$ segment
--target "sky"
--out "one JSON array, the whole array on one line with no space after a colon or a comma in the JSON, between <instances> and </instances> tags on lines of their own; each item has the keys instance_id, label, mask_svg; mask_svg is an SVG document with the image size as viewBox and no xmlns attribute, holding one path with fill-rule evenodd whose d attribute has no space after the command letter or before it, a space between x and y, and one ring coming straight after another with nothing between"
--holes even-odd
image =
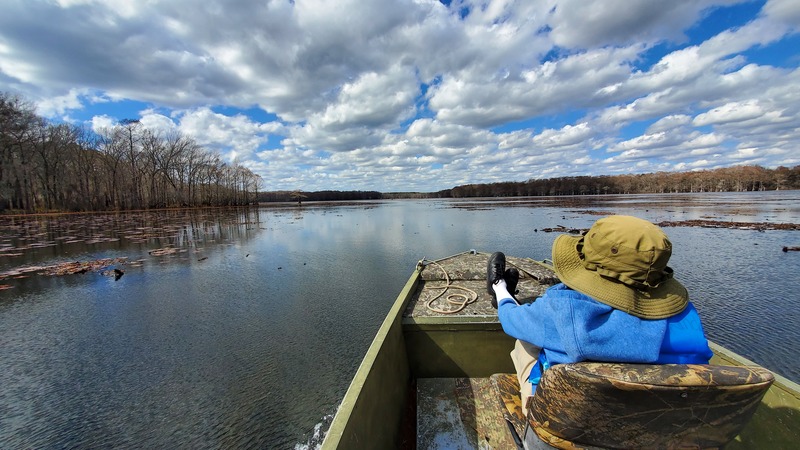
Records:
<instances>
[{"instance_id":1,"label":"sky","mask_svg":"<svg viewBox=\"0 0 800 450\"><path fill-rule=\"evenodd\" d=\"M702 170L739 165L794 166L800 163L800 1L674 0L492 0L480 1L382 0L0 0L0 91L19 95L35 105L38 114L54 123L68 122L101 131L125 119L136 119L157 132L179 131L232 164L241 164L263 177L263 190L373 190L383 192L431 192L466 184L574 176Z\"/></svg>"}]
</instances>

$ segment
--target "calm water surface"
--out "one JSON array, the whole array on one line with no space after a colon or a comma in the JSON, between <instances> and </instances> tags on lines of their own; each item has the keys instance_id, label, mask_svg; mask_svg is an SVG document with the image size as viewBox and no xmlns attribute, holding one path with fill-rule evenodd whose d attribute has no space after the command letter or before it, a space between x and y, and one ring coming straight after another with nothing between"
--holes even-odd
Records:
<instances>
[{"instance_id":1,"label":"calm water surface","mask_svg":"<svg viewBox=\"0 0 800 450\"><path fill-rule=\"evenodd\" d=\"M541 259L550 258L550 246L556 235L534 230L560 225L585 229L603 213L633 214L653 221L698 219L751 222L800 223L800 192L600 197L566 199L515 199L408 201L274 208L13 219L0 217L0 273L26 267L105 258L126 258L121 279L95 272L57 277L38 275L0 280L13 288L0 291L0 448L93 448L104 447L215 448L315 448L319 443L377 328L419 259L443 257L473 248ZM675 248L671 264L701 313L711 339L795 381L800 381L800 323L797 288L800 283L800 252L781 252L783 246L800 246L800 232L666 227ZM169 246L178 252L156 257L148 252Z\"/></svg>"}]
</instances>

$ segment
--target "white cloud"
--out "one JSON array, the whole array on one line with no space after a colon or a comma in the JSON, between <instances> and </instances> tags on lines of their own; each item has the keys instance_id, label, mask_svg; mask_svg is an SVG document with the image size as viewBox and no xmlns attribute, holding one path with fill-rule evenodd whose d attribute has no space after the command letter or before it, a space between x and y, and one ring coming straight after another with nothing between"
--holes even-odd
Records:
<instances>
[{"instance_id":1,"label":"white cloud","mask_svg":"<svg viewBox=\"0 0 800 450\"><path fill-rule=\"evenodd\" d=\"M769 0L764 7L763 10L764 15L772 21L782 22L795 28L800 27L800 3L794 0Z\"/></svg>"},{"instance_id":2,"label":"white cloud","mask_svg":"<svg viewBox=\"0 0 800 450\"><path fill-rule=\"evenodd\" d=\"M573 126L568 124L559 130L548 129L533 137L533 143L536 148L549 149L560 149L577 145L586 145L594 135L587 122L583 122Z\"/></svg>"},{"instance_id":3,"label":"white cloud","mask_svg":"<svg viewBox=\"0 0 800 450\"><path fill-rule=\"evenodd\" d=\"M419 90L419 85L412 71L402 67L396 66L381 74L370 72L363 74L357 79L342 86L336 101L331 103L320 113L311 115L309 123L317 125L329 132L334 132L354 126L381 129L389 129L396 128L402 120L411 118L414 113L414 102Z\"/></svg>"},{"instance_id":4,"label":"white cloud","mask_svg":"<svg viewBox=\"0 0 800 450\"><path fill-rule=\"evenodd\" d=\"M108 130L112 128L118 123L118 119L105 115L99 115L93 117L90 122L91 124L91 129L97 133L101 133L101 135L104 130Z\"/></svg>"},{"instance_id":5,"label":"white cloud","mask_svg":"<svg viewBox=\"0 0 800 450\"><path fill-rule=\"evenodd\" d=\"M82 108L83 104L80 97L85 95L86 91L85 89L70 89L67 94L43 99L36 103L36 107L37 113L46 117L51 117L62 116L69 110Z\"/></svg>"},{"instance_id":6,"label":"white cloud","mask_svg":"<svg viewBox=\"0 0 800 450\"><path fill-rule=\"evenodd\" d=\"M553 12L548 21L555 44L567 48L589 48L606 45L626 45L633 42L654 43L665 39L677 42L686 41L683 31L696 22L702 12L713 5L738 3L742 1L675 0L667 2L655 2L647 0L619 0L586 2L581 0L553 1Z\"/></svg>"},{"instance_id":7,"label":"white cloud","mask_svg":"<svg viewBox=\"0 0 800 450\"><path fill-rule=\"evenodd\" d=\"M492 126L506 122L563 112L570 108L591 106L602 100L608 101L607 94L599 86L612 86L627 79L631 70L627 62L636 56L636 47L622 48L604 48L568 56L558 61L544 63L521 71L514 77L509 77L498 80L459 78L448 78L434 88L430 97L430 108L437 113L437 118L473 126Z\"/></svg>"},{"instance_id":8,"label":"white cloud","mask_svg":"<svg viewBox=\"0 0 800 450\"><path fill-rule=\"evenodd\" d=\"M103 8L125 18L133 17L141 12L140 6L147 3L155 3L150 1L131 2L127 0L54 0L61 8L70 8L80 6L95 6Z\"/></svg>"},{"instance_id":9,"label":"white cloud","mask_svg":"<svg viewBox=\"0 0 800 450\"><path fill-rule=\"evenodd\" d=\"M750 100L743 102L732 102L713 109L705 113L700 114L694 118L693 123L696 126L702 126L716 124L722 124L749 120L763 116L765 112L756 101Z\"/></svg>"},{"instance_id":10,"label":"white cloud","mask_svg":"<svg viewBox=\"0 0 800 450\"><path fill-rule=\"evenodd\" d=\"M191 136L200 144L227 156L228 162L232 161L234 157L250 158L256 154L260 148L268 143L269 135L283 132L283 125L275 122L265 123L258 123L243 115L229 116L213 112L210 108L204 107L188 111L179 116L178 130L185 135Z\"/></svg>"},{"instance_id":11,"label":"white cloud","mask_svg":"<svg viewBox=\"0 0 800 450\"><path fill-rule=\"evenodd\" d=\"M691 117L683 114L675 114L666 116L658 120L647 128L647 134L653 134L662 131L670 131L674 129L682 127L691 123Z\"/></svg>"},{"instance_id":12,"label":"white cloud","mask_svg":"<svg viewBox=\"0 0 800 450\"><path fill-rule=\"evenodd\" d=\"M167 135L171 132L177 131L178 127L172 119L168 117L151 110L146 110L141 113L140 123L145 128L152 131L159 132L163 135Z\"/></svg>"}]
</instances>

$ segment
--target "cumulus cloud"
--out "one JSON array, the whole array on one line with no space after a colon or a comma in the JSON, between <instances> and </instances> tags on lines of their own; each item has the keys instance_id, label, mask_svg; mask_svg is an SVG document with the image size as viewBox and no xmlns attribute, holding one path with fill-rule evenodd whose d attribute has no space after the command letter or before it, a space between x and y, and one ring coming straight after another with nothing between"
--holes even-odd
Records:
<instances>
[{"instance_id":1,"label":"cumulus cloud","mask_svg":"<svg viewBox=\"0 0 800 450\"><path fill-rule=\"evenodd\" d=\"M119 121L118 119L111 117L107 115L99 115L92 117L90 122L92 130L97 133L103 134L105 130L109 130L115 126Z\"/></svg>"},{"instance_id":2,"label":"cumulus cloud","mask_svg":"<svg viewBox=\"0 0 800 450\"><path fill-rule=\"evenodd\" d=\"M357 79L342 86L336 99L327 106L324 111L310 115L309 122L329 132L334 132L353 127L368 127L374 129L392 129L397 127L401 121L412 117L415 111L414 104L419 91L419 84L411 69L395 66L380 74L373 72L364 73Z\"/></svg>"},{"instance_id":3,"label":"cumulus cloud","mask_svg":"<svg viewBox=\"0 0 800 450\"><path fill-rule=\"evenodd\" d=\"M565 147L569 147L584 144L592 138L594 133L590 128L588 123L584 122L573 126L568 124L559 130L545 130L533 138L533 143L537 148L550 149L559 149Z\"/></svg>"},{"instance_id":4,"label":"cumulus cloud","mask_svg":"<svg viewBox=\"0 0 800 450\"><path fill-rule=\"evenodd\" d=\"M492 80L478 77L448 78L431 90L429 106L439 119L480 127L491 126L538 116L560 113L572 108L590 107L602 101L616 100L612 93L602 90L606 86L611 86L625 81L631 70L628 62L636 56L636 48L604 48L568 56L557 61L548 61L498 80Z\"/></svg>"},{"instance_id":5,"label":"cumulus cloud","mask_svg":"<svg viewBox=\"0 0 800 450\"><path fill-rule=\"evenodd\" d=\"M231 117L213 111L207 107L203 107L180 114L177 129L185 135L191 136L201 145L227 155L229 162L236 157L243 158L249 158L255 155L262 147L268 143L270 135L275 135L281 133L284 125L274 122L262 123L256 122L244 115L240 114Z\"/></svg>"},{"instance_id":6,"label":"cumulus cloud","mask_svg":"<svg viewBox=\"0 0 800 450\"><path fill-rule=\"evenodd\" d=\"M137 3L118 0L59 0L48 2L9 2L0 16L0 90L22 94L36 103L38 113L53 120L83 121L98 130L137 115L143 125L163 132L180 131L229 160L236 159L261 175L269 189L326 189L437 190L461 184L558 176L691 169L748 163L771 166L796 164L800 130L800 76L797 50L783 51L800 30L800 6L793 0L770 0L759 6L739 0L679 0L662 3L643 0L452 1L447 5L435 0L252 1L241 2L170 0Z\"/></svg>"},{"instance_id":7,"label":"cumulus cloud","mask_svg":"<svg viewBox=\"0 0 800 450\"><path fill-rule=\"evenodd\" d=\"M690 124L692 119L687 115L677 114L663 117L648 127L646 132L649 134L665 131L667 132Z\"/></svg>"},{"instance_id":8,"label":"cumulus cloud","mask_svg":"<svg viewBox=\"0 0 800 450\"><path fill-rule=\"evenodd\" d=\"M42 115L48 117L55 117L64 115L67 111L80 108L82 104L80 97L84 95L87 90L75 89L70 89L66 94L45 98L37 102L36 107L37 112Z\"/></svg>"},{"instance_id":9,"label":"cumulus cloud","mask_svg":"<svg viewBox=\"0 0 800 450\"><path fill-rule=\"evenodd\" d=\"M766 113L755 100L741 102L731 102L696 116L692 123L697 126L702 126L714 124L723 124L754 119L762 116Z\"/></svg>"},{"instance_id":10,"label":"cumulus cloud","mask_svg":"<svg viewBox=\"0 0 800 450\"><path fill-rule=\"evenodd\" d=\"M588 48L607 45L625 45L635 42L644 42L649 44L665 40L680 42L687 40L684 31L698 20L702 12L712 6L739 3L744 0L735 0L723 2L711 0L678 0L667 2L654 2L647 0L618 0L587 2L579 0L553 2L552 14L548 21L554 43L559 46L567 48Z\"/></svg>"},{"instance_id":11,"label":"cumulus cloud","mask_svg":"<svg viewBox=\"0 0 800 450\"><path fill-rule=\"evenodd\" d=\"M763 8L763 14L772 21L780 22L788 25L792 27L796 30L800 25L800 4L793 0L769 0Z\"/></svg>"}]
</instances>

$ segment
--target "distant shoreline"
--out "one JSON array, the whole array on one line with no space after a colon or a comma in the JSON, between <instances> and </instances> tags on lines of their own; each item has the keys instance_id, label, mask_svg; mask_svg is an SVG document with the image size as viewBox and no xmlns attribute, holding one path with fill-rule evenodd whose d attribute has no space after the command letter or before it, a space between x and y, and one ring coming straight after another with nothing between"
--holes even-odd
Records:
<instances>
[{"instance_id":1,"label":"distant shoreline","mask_svg":"<svg viewBox=\"0 0 800 450\"><path fill-rule=\"evenodd\" d=\"M24 213L14 210L0 211L0 218L47 217L66 215L93 215L116 214L153 213L176 211L192 211L261 208L297 208L330 205L353 205L376 204L400 200L447 200L466 203L490 203L494 206L559 206L567 208L588 205L604 199L647 197L700 196L735 194L755 194L767 192L800 192L800 189L785 189L778 191L733 191L711 192L665 192L661 193L609 194L537 195L465 197L420 197L413 193L403 197L401 193L385 194L391 196L386 198L309 200L299 202L291 200L271 201L261 201L256 204L242 205L194 206L171 207L147 209L80 211L53 211ZM585 214L600 215L612 214L607 212L586 210ZM759 223L746 223L742 226L749 226ZM683 226L701 226L688 224ZM726 228L735 228L735 226L726 226Z\"/></svg>"}]
</instances>

